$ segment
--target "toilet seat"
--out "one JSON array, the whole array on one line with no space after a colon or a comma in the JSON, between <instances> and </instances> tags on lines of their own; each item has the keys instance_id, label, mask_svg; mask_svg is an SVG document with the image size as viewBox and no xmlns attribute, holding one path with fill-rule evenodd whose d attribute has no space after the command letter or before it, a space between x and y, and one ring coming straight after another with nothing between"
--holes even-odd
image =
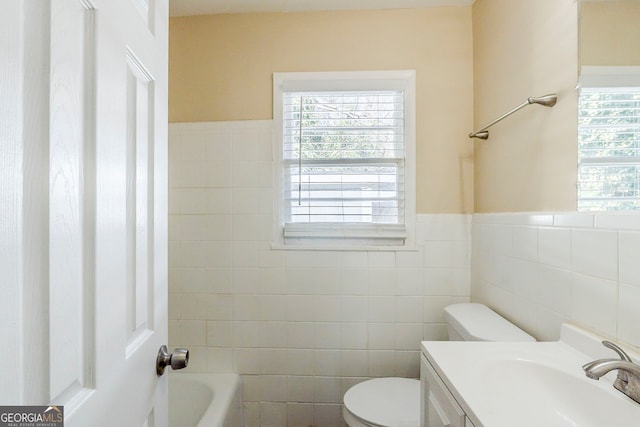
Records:
<instances>
[{"instance_id":1,"label":"toilet seat","mask_svg":"<svg viewBox=\"0 0 640 427\"><path fill-rule=\"evenodd\" d=\"M344 395L344 417L350 427L372 426L377 427L418 427L420 423L420 381L416 379L398 378L378 378L360 383L350 388Z\"/></svg>"}]
</instances>

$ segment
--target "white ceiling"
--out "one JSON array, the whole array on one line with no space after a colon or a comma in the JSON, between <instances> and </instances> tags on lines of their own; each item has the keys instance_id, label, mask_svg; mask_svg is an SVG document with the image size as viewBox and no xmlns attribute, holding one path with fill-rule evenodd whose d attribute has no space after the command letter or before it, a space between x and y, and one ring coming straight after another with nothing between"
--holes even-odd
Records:
<instances>
[{"instance_id":1,"label":"white ceiling","mask_svg":"<svg viewBox=\"0 0 640 427\"><path fill-rule=\"evenodd\" d=\"M170 16L179 16L231 13L268 12L288 12L332 10L382 9L415 8L445 6L464 6L471 5L474 0L170 0Z\"/></svg>"}]
</instances>

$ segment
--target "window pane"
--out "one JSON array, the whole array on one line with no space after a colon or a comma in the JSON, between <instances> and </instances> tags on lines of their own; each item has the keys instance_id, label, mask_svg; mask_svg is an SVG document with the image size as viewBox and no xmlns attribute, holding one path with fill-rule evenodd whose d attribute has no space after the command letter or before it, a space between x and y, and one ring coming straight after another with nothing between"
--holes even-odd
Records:
<instances>
[{"instance_id":1,"label":"window pane","mask_svg":"<svg viewBox=\"0 0 640 427\"><path fill-rule=\"evenodd\" d=\"M404 106L403 93L391 91L365 92L345 92L285 93L284 100L283 158L287 164L285 170L285 222L385 223L396 224L404 222L404 170Z\"/></svg>"},{"instance_id":2,"label":"window pane","mask_svg":"<svg viewBox=\"0 0 640 427\"><path fill-rule=\"evenodd\" d=\"M579 99L579 151L578 210L627 210L640 208L640 181L639 177L640 163L640 88L584 88Z\"/></svg>"}]
</instances>

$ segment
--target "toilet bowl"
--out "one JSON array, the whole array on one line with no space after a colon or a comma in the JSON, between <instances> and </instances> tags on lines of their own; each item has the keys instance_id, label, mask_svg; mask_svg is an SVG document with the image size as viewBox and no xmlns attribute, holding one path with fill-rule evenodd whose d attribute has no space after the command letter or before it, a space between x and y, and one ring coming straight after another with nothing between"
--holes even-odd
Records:
<instances>
[{"instance_id":1,"label":"toilet bowl","mask_svg":"<svg viewBox=\"0 0 640 427\"><path fill-rule=\"evenodd\" d=\"M350 388L344 395L343 417L348 427L418 427L420 423L420 381L416 379L398 378L378 378L359 383ZM445 307L445 315L449 340L456 341L536 341L533 337L508 321L484 305L475 303L461 303Z\"/></svg>"}]
</instances>

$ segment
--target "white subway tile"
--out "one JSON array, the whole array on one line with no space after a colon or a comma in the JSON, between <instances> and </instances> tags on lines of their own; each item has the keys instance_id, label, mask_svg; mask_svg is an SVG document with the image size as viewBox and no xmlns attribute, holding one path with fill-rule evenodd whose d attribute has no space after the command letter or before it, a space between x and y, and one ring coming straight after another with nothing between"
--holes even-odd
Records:
<instances>
[{"instance_id":1,"label":"white subway tile","mask_svg":"<svg viewBox=\"0 0 640 427\"><path fill-rule=\"evenodd\" d=\"M316 377L314 380L314 401L317 403L342 403L341 383L341 379L338 377ZM324 425L338 425L336 424L321 424Z\"/></svg>"},{"instance_id":2,"label":"white subway tile","mask_svg":"<svg viewBox=\"0 0 640 427\"><path fill-rule=\"evenodd\" d=\"M292 375L307 375L313 372L314 366L314 350L308 349L288 349L286 358L287 374Z\"/></svg>"},{"instance_id":3,"label":"white subway tile","mask_svg":"<svg viewBox=\"0 0 640 427\"><path fill-rule=\"evenodd\" d=\"M233 286L233 290L234 294L258 294L260 289L258 279L258 268L233 268L232 274Z\"/></svg>"},{"instance_id":4,"label":"white subway tile","mask_svg":"<svg viewBox=\"0 0 640 427\"><path fill-rule=\"evenodd\" d=\"M233 323L229 321L209 321L206 323L207 333L207 346L212 347L231 347L233 344Z\"/></svg>"},{"instance_id":5,"label":"white subway tile","mask_svg":"<svg viewBox=\"0 0 640 427\"><path fill-rule=\"evenodd\" d=\"M232 251L233 245L231 242L215 241L206 242L206 255L207 259L206 266L210 268L221 267L228 267L232 266Z\"/></svg>"},{"instance_id":6,"label":"white subway tile","mask_svg":"<svg viewBox=\"0 0 640 427\"><path fill-rule=\"evenodd\" d=\"M287 426L309 426L313 425L313 399L310 399L303 402L310 402L308 403L299 403L287 402ZM298 400L294 400L294 402L298 402Z\"/></svg>"},{"instance_id":7,"label":"white subway tile","mask_svg":"<svg viewBox=\"0 0 640 427\"><path fill-rule=\"evenodd\" d=\"M260 375L261 389L261 400L267 402L287 402L287 376L281 375Z\"/></svg>"},{"instance_id":8,"label":"white subway tile","mask_svg":"<svg viewBox=\"0 0 640 427\"><path fill-rule=\"evenodd\" d=\"M540 304L548 310L565 316L569 316L571 312L571 272L568 270L564 270L544 265L539 265L539 274Z\"/></svg>"},{"instance_id":9,"label":"white subway tile","mask_svg":"<svg viewBox=\"0 0 640 427\"><path fill-rule=\"evenodd\" d=\"M205 165L205 170L206 188L232 188L232 163L228 161L207 161Z\"/></svg>"},{"instance_id":10,"label":"white subway tile","mask_svg":"<svg viewBox=\"0 0 640 427\"><path fill-rule=\"evenodd\" d=\"M340 294L340 287L341 281L340 270L336 268L314 268L313 273L314 293L318 295L323 294L328 294L333 295Z\"/></svg>"},{"instance_id":11,"label":"white subway tile","mask_svg":"<svg viewBox=\"0 0 640 427\"><path fill-rule=\"evenodd\" d=\"M206 269L206 289L208 293L224 293L228 294L232 293L233 286L232 285L232 269L228 267L215 267Z\"/></svg>"},{"instance_id":12,"label":"white subway tile","mask_svg":"<svg viewBox=\"0 0 640 427\"><path fill-rule=\"evenodd\" d=\"M393 296L371 296L369 299L368 320L369 322L384 323L396 322L396 301L397 297ZM419 316L423 316L421 312Z\"/></svg>"},{"instance_id":13,"label":"white subway tile","mask_svg":"<svg viewBox=\"0 0 640 427\"><path fill-rule=\"evenodd\" d=\"M567 229L551 228L543 227L538 230L539 260L540 263L549 265L564 269L571 269L571 231Z\"/></svg>"},{"instance_id":14,"label":"white subway tile","mask_svg":"<svg viewBox=\"0 0 640 427\"><path fill-rule=\"evenodd\" d=\"M538 264L534 262L524 260L517 258L508 258L509 262L506 266L505 279L508 283L508 288L512 290L515 295L526 298L530 301L537 302L539 298Z\"/></svg>"},{"instance_id":15,"label":"white subway tile","mask_svg":"<svg viewBox=\"0 0 640 427\"><path fill-rule=\"evenodd\" d=\"M260 402L244 402L242 406L243 415L244 421L244 427L260 427Z\"/></svg>"},{"instance_id":16,"label":"white subway tile","mask_svg":"<svg viewBox=\"0 0 640 427\"><path fill-rule=\"evenodd\" d=\"M423 314L424 308L422 296L412 296L408 297L400 296L396 300L397 305L396 314L396 320L400 323L421 323L423 320Z\"/></svg>"},{"instance_id":17,"label":"white subway tile","mask_svg":"<svg viewBox=\"0 0 640 427\"><path fill-rule=\"evenodd\" d=\"M402 269L418 269L424 267L424 261L425 255L421 249L414 251L400 251L396 253L396 264L397 268Z\"/></svg>"},{"instance_id":18,"label":"white subway tile","mask_svg":"<svg viewBox=\"0 0 640 427\"><path fill-rule=\"evenodd\" d=\"M364 268L357 269L353 268L341 269L341 295L369 295L369 289L368 282L369 278L369 270Z\"/></svg>"},{"instance_id":19,"label":"white subway tile","mask_svg":"<svg viewBox=\"0 0 640 427\"><path fill-rule=\"evenodd\" d=\"M554 226L559 227L584 228L594 228L594 215L589 213L560 213L554 215Z\"/></svg>"},{"instance_id":20,"label":"white subway tile","mask_svg":"<svg viewBox=\"0 0 640 427\"><path fill-rule=\"evenodd\" d=\"M221 214L232 214L232 190L228 188L210 188L202 192L204 199L200 203L204 202L205 210L200 212L193 212L196 213ZM200 205L198 208L201 209Z\"/></svg>"},{"instance_id":21,"label":"white subway tile","mask_svg":"<svg viewBox=\"0 0 640 427\"><path fill-rule=\"evenodd\" d=\"M287 321L313 321L314 313L313 306L314 308L314 297L310 295L287 295Z\"/></svg>"},{"instance_id":22,"label":"white subway tile","mask_svg":"<svg viewBox=\"0 0 640 427\"><path fill-rule=\"evenodd\" d=\"M233 321L233 345L235 348L242 347L247 347L252 348L259 347L261 338L260 334L261 330L260 326L260 322L254 321Z\"/></svg>"},{"instance_id":23,"label":"white subway tile","mask_svg":"<svg viewBox=\"0 0 640 427\"><path fill-rule=\"evenodd\" d=\"M313 358L314 362L313 374L316 376L339 376L341 368L341 355L342 351L338 350L315 350Z\"/></svg>"},{"instance_id":24,"label":"white subway tile","mask_svg":"<svg viewBox=\"0 0 640 427\"><path fill-rule=\"evenodd\" d=\"M319 349L339 349L341 344L341 324L337 322L327 323L314 322L314 348Z\"/></svg>"},{"instance_id":25,"label":"white subway tile","mask_svg":"<svg viewBox=\"0 0 640 427\"><path fill-rule=\"evenodd\" d=\"M396 350L419 350L423 335L423 327L422 323L396 323L395 326L396 342L395 346Z\"/></svg>"},{"instance_id":26,"label":"white subway tile","mask_svg":"<svg viewBox=\"0 0 640 427\"><path fill-rule=\"evenodd\" d=\"M203 241L181 241L181 258L182 266L187 267L207 267L207 243Z\"/></svg>"},{"instance_id":27,"label":"white subway tile","mask_svg":"<svg viewBox=\"0 0 640 427\"><path fill-rule=\"evenodd\" d=\"M259 296L255 295L239 295L233 294L233 320L259 320L260 316L259 305Z\"/></svg>"},{"instance_id":28,"label":"white subway tile","mask_svg":"<svg viewBox=\"0 0 640 427\"><path fill-rule=\"evenodd\" d=\"M512 231L513 233L513 256L531 261L538 261L538 227L514 226Z\"/></svg>"},{"instance_id":29,"label":"white subway tile","mask_svg":"<svg viewBox=\"0 0 640 427\"><path fill-rule=\"evenodd\" d=\"M260 240L261 231L260 226L260 215L254 214L234 214L232 218L232 235L234 241L255 241ZM256 255L256 266L257 264L257 253Z\"/></svg>"},{"instance_id":30,"label":"white subway tile","mask_svg":"<svg viewBox=\"0 0 640 427\"><path fill-rule=\"evenodd\" d=\"M342 416L342 404L314 404L314 425L326 427L333 426L340 426L344 422Z\"/></svg>"},{"instance_id":31,"label":"white subway tile","mask_svg":"<svg viewBox=\"0 0 640 427\"><path fill-rule=\"evenodd\" d=\"M369 352L369 357L368 376L373 377L393 377L395 374L395 351L391 350L374 350Z\"/></svg>"},{"instance_id":32,"label":"white subway tile","mask_svg":"<svg viewBox=\"0 0 640 427\"><path fill-rule=\"evenodd\" d=\"M284 295L259 295L260 319L264 321L282 321L286 320L286 301L287 297Z\"/></svg>"},{"instance_id":33,"label":"white subway tile","mask_svg":"<svg viewBox=\"0 0 640 427\"><path fill-rule=\"evenodd\" d=\"M263 348L259 350L259 360L255 365L260 367L258 373L266 375L287 374L287 349L273 349Z\"/></svg>"},{"instance_id":34,"label":"white subway tile","mask_svg":"<svg viewBox=\"0 0 640 427\"><path fill-rule=\"evenodd\" d=\"M261 375L242 375L242 384L243 402L260 402L262 399Z\"/></svg>"},{"instance_id":35,"label":"white subway tile","mask_svg":"<svg viewBox=\"0 0 640 427\"><path fill-rule=\"evenodd\" d=\"M396 269L390 268L382 268L380 269L370 270L369 285L369 292L371 296L390 296L396 294Z\"/></svg>"},{"instance_id":36,"label":"white subway tile","mask_svg":"<svg viewBox=\"0 0 640 427\"><path fill-rule=\"evenodd\" d=\"M618 276L618 241L616 232L593 230L572 230L572 270L576 272L611 280L617 280Z\"/></svg>"},{"instance_id":37,"label":"white subway tile","mask_svg":"<svg viewBox=\"0 0 640 427\"><path fill-rule=\"evenodd\" d=\"M396 376L411 378L418 378L420 375L420 351L396 351L396 359L395 357L396 365Z\"/></svg>"},{"instance_id":38,"label":"white subway tile","mask_svg":"<svg viewBox=\"0 0 640 427\"><path fill-rule=\"evenodd\" d=\"M368 345L369 349L380 350L391 350L395 349L395 323L369 323L368 328Z\"/></svg>"},{"instance_id":39,"label":"white subway tile","mask_svg":"<svg viewBox=\"0 0 640 427\"><path fill-rule=\"evenodd\" d=\"M313 322L287 322L285 332L287 348L308 349L314 349L314 326Z\"/></svg>"},{"instance_id":40,"label":"white subway tile","mask_svg":"<svg viewBox=\"0 0 640 427\"><path fill-rule=\"evenodd\" d=\"M368 297L364 296L341 296L340 300L341 320L343 322L366 322L368 319Z\"/></svg>"},{"instance_id":41,"label":"white subway tile","mask_svg":"<svg viewBox=\"0 0 640 427\"><path fill-rule=\"evenodd\" d=\"M260 293L265 294L286 294L286 272L284 268L258 268L258 277L260 289Z\"/></svg>"},{"instance_id":42,"label":"white subway tile","mask_svg":"<svg viewBox=\"0 0 640 427\"><path fill-rule=\"evenodd\" d=\"M286 273L286 281L287 293L291 295L313 295L315 290L313 279L313 268L287 268Z\"/></svg>"},{"instance_id":43,"label":"white subway tile","mask_svg":"<svg viewBox=\"0 0 640 427\"><path fill-rule=\"evenodd\" d=\"M368 256L367 252L363 251L345 251L340 257L340 265L343 269L354 268L368 268Z\"/></svg>"},{"instance_id":44,"label":"white subway tile","mask_svg":"<svg viewBox=\"0 0 640 427\"><path fill-rule=\"evenodd\" d=\"M424 245L424 267L429 268L449 268L453 266L453 242L449 241L427 241Z\"/></svg>"},{"instance_id":45,"label":"white subway tile","mask_svg":"<svg viewBox=\"0 0 640 427\"><path fill-rule=\"evenodd\" d=\"M179 320L178 323L180 331L180 340L184 345L191 346L206 346L206 322L202 320Z\"/></svg>"},{"instance_id":46,"label":"white subway tile","mask_svg":"<svg viewBox=\"0 0 640 427\"><path fill-rule=\"evenodd\" d=\"M448 336L447 325L444 323L430 323L428 324L424 324L423 329L423 340L428 341L448 341Z\"/></svg>"},{"instance_id":47,"label":"white subway tile","mask_svg":"<svg viewBox=\"0 0 640 427\"><path fill-rule=\"evenodd\" d=\"M396 287L397 295L414 296L422 295L423 291L423 269L396 269L397 280Z\"/></svg>"},{"instance_id":48,"label":"white subway tile","mask_svg":"<svg viewBox=\"0 0 640 427\"><path fill-rule=\"evenodd\" d=\"M206 158L210 161L218 161L231 162L232 158L232 154L231 129L218 129L214 130L212 129L207 131Z\"/></svg>"},{"instance_id":49,"label":"white subway tile","mask_svg":"<svg viewBox=\"0 0 640 427\"><path fill-rule=\"evenodd\" d=\"M451 297L447 296L424 296L424 309L423 316L424 322L429 323L445 323L444 312L444 308L452 303Z\"/></svg>"},{"instance_id":50,"label":"white subway tile","mask_svg":"<svg viewBox=\"0 0 640 427\"><path fill-rule=\"evenodd\" d=\"M321 322L333 322L340 321L341 315L341 300L340 296L328 295L318 295L314 297L314 320Z\"/></svg>"},{"instance_id":51,"label":"white subway tile","mask_svg":"<svg viewBox=\"0 0 640 427\"><path fill-rule=\"evenodd\" d=\"M396 253L391 251L388 252L384 251L369 251L368 254L368 264L371 269L394 268L396 267Z\"/></svg>"},{"instance_id":52,"label":"white subway tile","mask_svg":"<svg viewBox=\"0 0 640 427\"><path fill-rule=\"evenodd\" d=\"M234 162L243 161L258 161L258 131L255 129L234 129L231 136L232 146L232 158Z\"/></svg>"},{"instance_id":53,"label":"white subway tile","mask_svg":"<svg viewBox=\"0 0 640 427\"><path fill-rule=\"evenodd\" d=\"M286 425L286 403L268 402L260 402L260 427L280 427Z\"/></svg>"},{"instance_id":54,"label":"white subway tile","mask_svg":"<svg viewBox=\"0 0 640 427\"><path fill-rule=\"evenodd\" d=\"M620 282L633 285L640 286L640 233L626 232L619 232L619 278Z\"/></svg>"},{"instance_id":55,"label":"white subway tile","mask_svg":"<svg viewBox=\"0 0 640 427\"><path fill-rule=\"evenodd\" d=\"M594 328L597 332L606 334L612 336L616 336L616 327L618 315L618 287L616 282L602 279L577 273L573 273L572 278L572 318L576 321L588 327Z\"/></svg>"},{"instance_id":56,"label":"white subway tile","mask_svg":"<svg viewBox=\"0 0 640 427\"><path fill-rule=\"evenodd\" d=\"M340 376L367 376L369 371L368 367L369 363L368 354L368 350L349 350L345 351L340 351Z\"/></svg>"},{"instance_id":57,"label":"white subway tile","mask_svg":"<svg viewBox=\"0 0 640 427\"><path fill-rule=\"evenodd\" d=\"M229 294L213 294L206 296L206 304L207 302L206 315L208 320L232 320L233 316L232 303L233 305L233 296Z\"/></svg>"},{"instance_id":58,"label":"white subway tile","mask_svg":"<svg viewBox=\"0 0 640 427\"><path fill-rule=\"evenodd\" d=\"M232 246L232 263L234 267L258 267L259 263L259 259L260 247L258 243L254 241L233 241Z\"/></svg>"},{"instance_id":59,"label":"white subway tile","mask_svg":"<svg viewBox=\"0 0 640 427\"><path fill-rule=\"evenodd\" d=\"M287 383L287 401L292 402L313 402L313 376L288 376Z\"/></svg>"},{"instance_id":60,"label":"white subway tile","mask_svg":"<svg viewBox=\"0 0 640 427\"><path fill-rule=\"evenodd\" d=\"M283 321L264 321L260 322L259 333L260 331L259 343L260 348L287 348L287 331L288 323Z\"/></svg>"},{"instance_id":61,"label":"white subway tile","mask_svg":"<svg viewBox=\"0 0 640 427\"><path fill-rule=\"evenodd\" d=\"M618 335L618 339L638 347L640 347L640 321L640 287L623 283L621 283L619 290Z\"/></svg>"},{"instance_id":62,"label":"white subway tile","mask_svg":"<svg viewBox=\"0 0 640 427\"><path fill-rule=\"evenodd\" d=\"M180 298L180 308L181 306L180 318L183 319L201 320L205 319L206 313L206 301L203 294L182 294Z\"/></svg>"},{"instance_id":63,"label":"white subway tile","mask_svg":"<svg viewBox=\"0 0 640 427\"><path fill-rule=\"evenodd\" d=\"M640 230L640 215L637 213L607 212L605 213L599 213L595 214L595 228L603 229L624 230Z\"/></svg>"},{"instance_id":64,"label":"white subway tile","mask_svg":"<svg viewBox=\"0 0 640 427\"><path fill-rule=\"evenodd\" d=\"M199 293L205 293L206 289L206 269L202 268L190 268L187 267L180 269L181 292L188 294Z\"/></svg>"},{"instance_id":65,"label":"white subway tile","mask_svg":"<svg viewBox=\"0 0 640 427\"><path fill-rule=\"evenodd\" d=\"M211 373L225 373L234 372L233 361L233 349L229 348L209 348L207 356L208 357L207 364L207 371Z\"/></svg>"},{"instance_id":66,"label":"white subway tile","mask_svg":"<svg viewBox=\"0 0 640 427\"><path fill-rule=\"evenodd\" d=\"M264 186L264 182L261 181L260 167L262 162L254 161L239 161L237 162L233 161L232 180L233 188L248 187L259 187Z\"/></svg>"},{"instance_id":67,"label":"white subway tile","mask_svg":"<svg viewBox=\"0 0 640 427\"><path fill-rule=\"evenodd\" d=\"M352 350L366 349L368 340L367 327L367 323L341 323L341 348L344 350L354 349Z\"/></svg>"}]
</instances>

